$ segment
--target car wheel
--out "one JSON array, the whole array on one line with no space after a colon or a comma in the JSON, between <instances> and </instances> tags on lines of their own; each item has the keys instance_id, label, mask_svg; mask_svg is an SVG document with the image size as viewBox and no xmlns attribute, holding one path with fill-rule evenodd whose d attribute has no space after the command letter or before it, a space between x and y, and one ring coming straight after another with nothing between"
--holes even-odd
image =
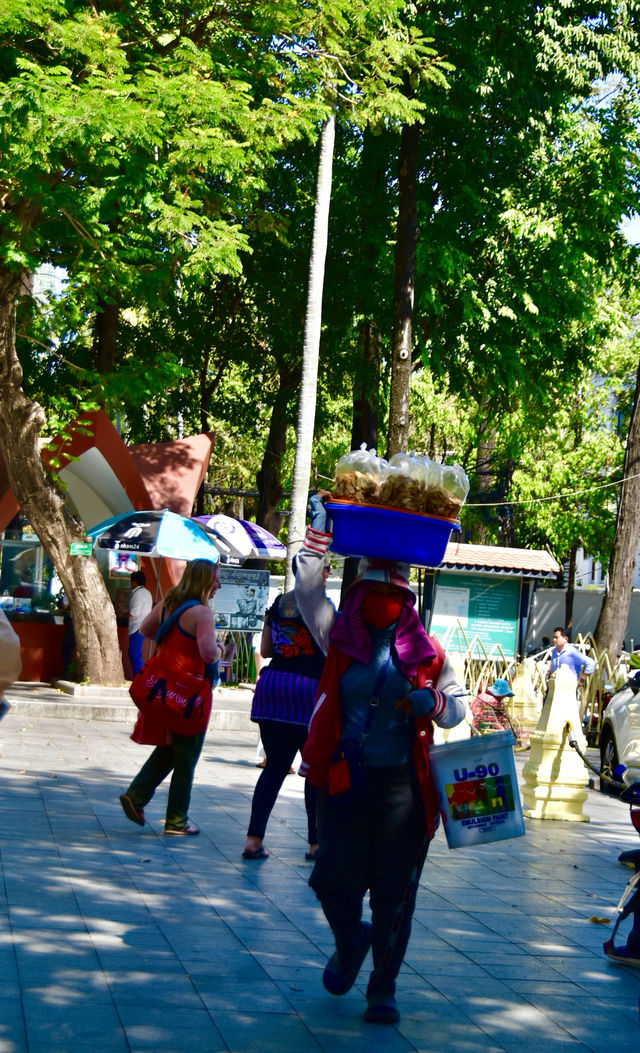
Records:
<instances>
[{"instance_id":1,"label":"car wheel","mask_svg":"<svg viewBox=\"0 0 640 1053\"><path fill-rule=\"evenodd\" d=\"M600 746L601 776L607 776L614 779L614 772L619 763L618 755L615 742L612 731L608 728L604 728L602 732ZM612 794L616 794L620 792L605 779L601 777L600 784L600 788L601 792Z\"/></svg>"}]
</instances>

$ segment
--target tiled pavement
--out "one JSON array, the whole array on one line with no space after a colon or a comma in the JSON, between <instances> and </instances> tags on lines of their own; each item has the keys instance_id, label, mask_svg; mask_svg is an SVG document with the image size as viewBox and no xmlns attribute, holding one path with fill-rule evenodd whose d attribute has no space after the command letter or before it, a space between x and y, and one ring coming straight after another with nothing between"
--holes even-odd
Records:
<instances>
[{"instance_id":1,"label":"tiled pavement","mask_svg":"<svg viewBox=\"0 0 640 1053\"><path fill-rule=\"evenodd\" d=\"M611 916L630 873L616 862L620 849L638 846L625 805L591 791L585 807L590 823L526 821L526 837L477 848L449 851L441 831L433 842L422 880L413 933L397 994L403 1020L396 1028L363 1023L367 962L356 987L343 998L331 998L321 985L321 970L332 945L328 929L308 884L302 780L289 776L267 830L268 861L244 862L240 855L255 781L254 732L211 730L197 772L191 812L203 831L198 839L164 839L161 822L166 789L147 807L148 825L142 829L126 821L117 798L148 752L128 739L128 723L39 716L16 708L0 724L0 1053L219 1053L278 1053L282 1051L472 1053L590 1051L623 1053L640 1050L640 971L614 965L601 952L609 927L589 920Z\"/></svg>"}]
</instances>

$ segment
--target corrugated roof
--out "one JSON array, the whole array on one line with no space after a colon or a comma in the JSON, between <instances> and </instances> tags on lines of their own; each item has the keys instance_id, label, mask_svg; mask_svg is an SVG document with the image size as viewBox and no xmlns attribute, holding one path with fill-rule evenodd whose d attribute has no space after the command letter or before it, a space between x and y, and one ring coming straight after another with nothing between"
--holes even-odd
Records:
<instances>
[{"instance_id":1,"label":"corrugated roof","mask_svg":"<svg viewBox=\"0 0 640 1053\"><path fill-rule=\"evenodd\" d=\"M531 577L554 577L560 572L561 566L547 550L533 550L450 542L447 546L441 569L474 570L478 572L502 573L511 574L515 573Z\"/></svg>"}]
</instances>

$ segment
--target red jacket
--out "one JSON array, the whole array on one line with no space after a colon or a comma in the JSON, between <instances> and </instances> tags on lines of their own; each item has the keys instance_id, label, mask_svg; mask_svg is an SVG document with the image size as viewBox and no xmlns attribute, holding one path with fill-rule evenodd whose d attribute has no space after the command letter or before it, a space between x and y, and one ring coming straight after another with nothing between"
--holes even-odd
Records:
<instances>
[{"instance_id":1,"label":"red jacket","mask_svg":"<svg viewBox=\"0 0 640 1053\"><path fill-rule=\"evenodd\" d=\"M299 775L309 778L312 784L318 787L326 787L329 769L334 759L340 736L340 680L352 662L350 655L330 646L320 681L314 709L309 726L309 733L302 752L302 763L299 768ZM439 823L439 799L430 771L428 747L433 740L433 722L428 716L414 718L415 732L412 759L424 806L427 830L430 839L434 835ZM445 658L444 651L436 640L429 638L436 651L435 656L419 666L412 688L436 687Z\"/></svg>"}]
</instances>

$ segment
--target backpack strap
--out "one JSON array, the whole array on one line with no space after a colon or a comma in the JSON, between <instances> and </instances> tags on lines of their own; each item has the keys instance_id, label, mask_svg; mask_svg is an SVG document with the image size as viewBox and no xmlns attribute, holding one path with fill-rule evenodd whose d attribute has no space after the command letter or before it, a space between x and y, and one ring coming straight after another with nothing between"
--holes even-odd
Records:
<instances>
[{"instance_id":1,"label":"backpack strap","mask_svg":"<svg viewBox=\"0 0 640 1053\"><path fill-rule=\"evenodd\" d=\"M182 613L189 608L200 605L200 601L195 599L190 599L184 603L165 619L161 623L154 637L154 641L158 644L177 623Z\"/></svg>"}]
</instances>

